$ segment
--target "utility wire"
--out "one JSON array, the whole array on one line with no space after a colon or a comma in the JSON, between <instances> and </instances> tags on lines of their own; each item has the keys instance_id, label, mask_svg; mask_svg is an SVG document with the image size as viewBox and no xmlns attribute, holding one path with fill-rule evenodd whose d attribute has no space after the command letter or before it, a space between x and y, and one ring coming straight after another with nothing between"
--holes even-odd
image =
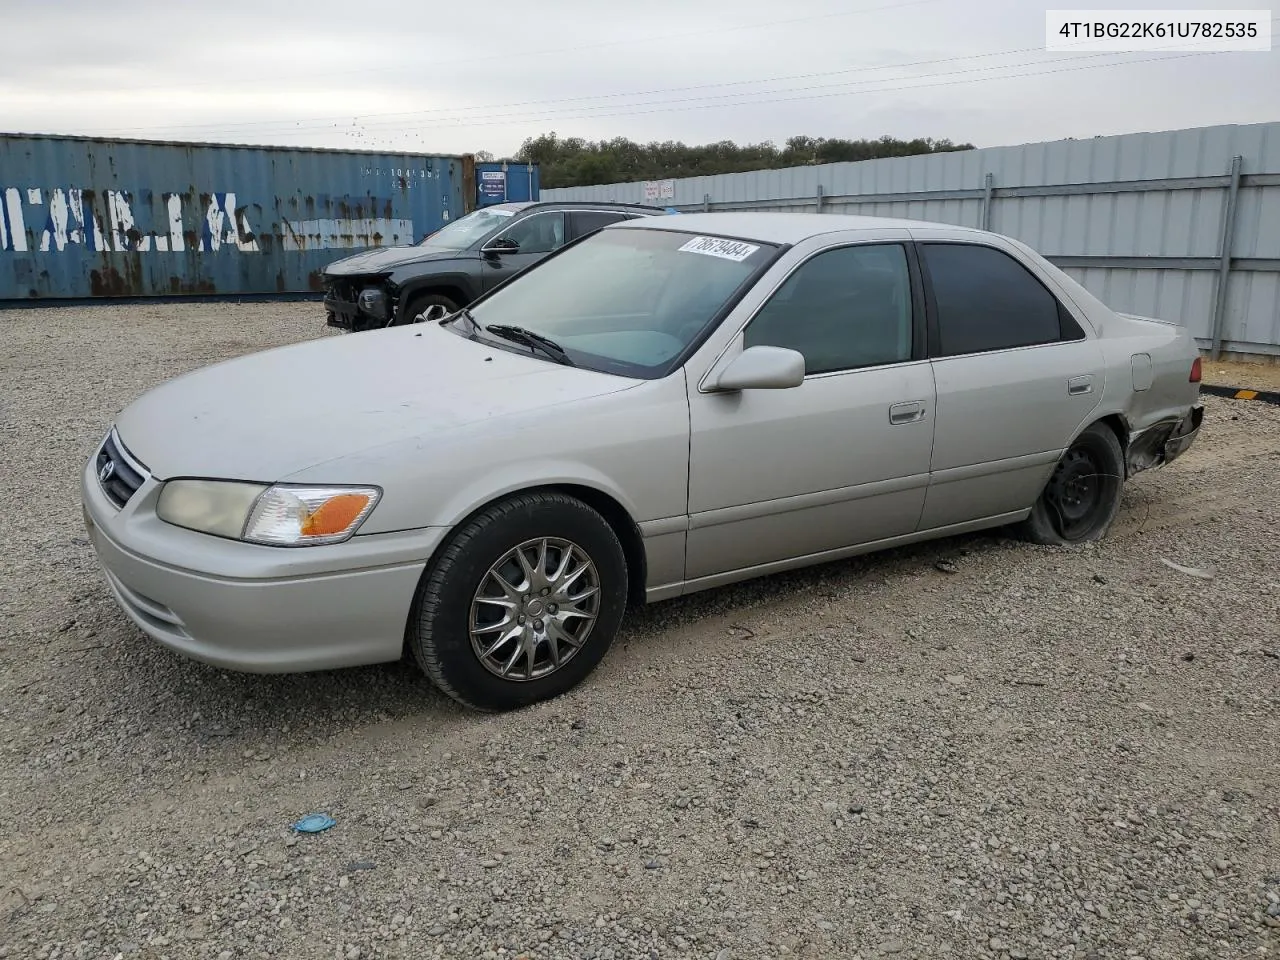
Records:
<instances>
[{"instance_id":1,"label":"utility wire","mask_svg":"<svg viewBox=\"0 0 1280 960\"><path fill-rule=\"evenodd\" d=\"M361 124L361 128L376 129L391 127L404 133L452 127L464 127L638 116L670 111L676 112L739 106L749 106L855 96L863 94L895 92L955 84L1014 79L1158 62L1172 61L1221 53L1229 51L1203 51L1137 59L1112 60L1108 62L1012 73L1000 72L1038 64L1031 62L972 68L957 71L926 73L906 83L869 89L841 89L834 92L813 93L809 91L892 83L903 78L888 78L791 88L777 91L752 91L715 97L699 97L644 101L610 112L584 112L612 108L609 104L593 107L569 108L569 112L557 111L538 116L508 114L431 118L415 123L383 123ZM282 127L277 131L262 131L271 133L312 132L326 127ZM1103 52L1072 59L1117 57L1115 52ZM776 95L802 93L799 97ZM657 109L631 109L634 107L652 107ZM728 100L732 97L753 99Z\"/></svg>"},{"instance_id":2,"label":"utility wire","mask_svg":"<svg viewBox=\"0 0 1280 960\"><path fill-rule=\"evenodd\" d=\"M546 55L621 46L641 45L714 35L718 37L726 34L857 16L867 13L890 11L943 2L948 0L901 0L893 2L829 13L743 24L726 24L707 29L640 37L627 37L610 40L601 40L561 47L544 47L531 44L524 44L487 56L470 56L448 60L417 61L411 66L437 68L499 61L510 62L534 58L545 59ZM204 81L197 83L181 82L181 89L189 89L216 86L220 89L243 84L258 87L278 81L297 81L300 77L295 72L274 78L256 77L239 81ZM393 73L407 68L402 67L376 67L342 71L327 71L320 76L313 75L301 79L318 80L336 77Z\"/></svg>"},{"instance_id":3,"label":"utility wire","mask_svg":"<svg viewBox=\"0 0 1280 960\"><path fill-rule=\"evenodd\" d=\"M274 120L210 123L189 125L113 128L116 132L137 132L161 129L202 128L220 133L246 127L258 128L255 132L270 134L312 132L350 123L365 129L396 128L406 130L430 129L432 125L466 126L513 122L544 122L557 119L589 119L593 116L610 117L646 114L654 111L632 111L634 107L677 105L711 100L724 101L736 98L878 84L905 79L918 80L1003 70L1039 65L1038 61L977 67L941 73L931 72L912 78L884 78L772 90L747 91L708 97L669 98L625 104L626 111L593 113L614 108L612 103L588 104L593 100L615 99L661 93L703 90L900 69L984 59L1038 51L1043 48L1033 47L986 53L808 73L581 97L539 100L456 108L439 108L383 114L348 115L290 120ZM542 105L565 104L570 113L558 110L546 117L532 118L524 114L495 114L469 113L480 110ZM1176 59L1195 53L1178 56L1122 60L1090 65L1100 67ZM1072 56L1071 60L1114 58L1125 54L1111 51ZM891 91L938 85L915 83L904 86L876 88ZM422 118L419 124L407 124L390 118ZM773 98L745 101L751 103L788 102ZM695 107L738 105L718 102ZM1008 74L1011 78L1037 74ZM430 116L448 112L448 116ZM1050 70L1042 73L1067 72Z\"/></svg>"}]
</instances>

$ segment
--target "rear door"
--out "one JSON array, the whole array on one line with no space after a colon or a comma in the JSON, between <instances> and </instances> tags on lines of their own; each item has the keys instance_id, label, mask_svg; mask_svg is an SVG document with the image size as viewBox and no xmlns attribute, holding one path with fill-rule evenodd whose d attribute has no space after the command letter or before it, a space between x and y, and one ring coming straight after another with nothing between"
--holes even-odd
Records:
<instances>
[{"instance_id":1,"label":"rear door","mask_svg":"<svg viewBox=\"0 0 1280 960\"><path fill-rule=\"evenodd\" d=\"M1018 256L993 244L955 241L926 241L917 244L926 285L930 355L938 395L930 481L920 528L931 529L1023 510L1035 502L1066 445L1100 401L1105 365L1098 340L1087 336L1083 325Z\"/></svg>"}]
</instances>

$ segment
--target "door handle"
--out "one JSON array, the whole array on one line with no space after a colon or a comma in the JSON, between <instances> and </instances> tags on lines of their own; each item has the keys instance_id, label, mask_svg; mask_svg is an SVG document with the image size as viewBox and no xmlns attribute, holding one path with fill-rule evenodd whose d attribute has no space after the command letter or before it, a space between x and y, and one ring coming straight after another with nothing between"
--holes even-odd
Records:
<instances>
[{"instance_id":1,"label":"door handle","mask_svg":"<svg viewBox=\"0 0 1280 960\"><path fill-rule=\"evenodd\" d=\"M1093 379L1091 375L1084 375L1067 380L1068 395L1082 395L1092 393L1092 383Z\"/></svg>"},{"instance_id":2,"label":"door handle","mask_svg":"<svg viewBox=\"0 0 1280 960\"><path fill-rule=\"evenodd\" d=\"M916 422L924 419L926 414L926 405L924 401L909 401L891 405L889 409L889 417L890 423L895 425Z\"/></svg>"}]
</instances>

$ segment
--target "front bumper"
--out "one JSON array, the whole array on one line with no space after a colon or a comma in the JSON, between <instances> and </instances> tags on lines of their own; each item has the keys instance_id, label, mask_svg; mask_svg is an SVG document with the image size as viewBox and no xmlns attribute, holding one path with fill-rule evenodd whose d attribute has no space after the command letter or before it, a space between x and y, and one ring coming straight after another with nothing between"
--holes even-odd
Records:
<instances>
[{"instance_id":1,"label":"front bumper","mask_svg":"<svg viewBox=\"0 0 1280 960\"><path fill-rule=\"evenodd\" d=\"M82 474L82 500L89 537L120 609L148 636L184 656L228 669L256 673L283 673L328 669L396 660L401 656L407 620L425 563L446 532L441 528L356 537L344 544L297 548L261 547L196 533L164 523L153 512L159 484L149 478L121 510L104 496L90 461Z\"/></svg>"},{"instance_id":2,"label":"front bumper","mask_svg":"<svg viewBox=\"0 0 1280 960\"><path fill-rule=\"evenodd\" d=\"M359 316L359 308L357 304L341 300L327 293L324 298L323 302L326 313L326 321L327 325L349 330L353 327L355 318Z\"/></svg>"},{"instance_id":3,"label":"front bumper","mask_svg":"<svg viewBox=\"0 0 1280 960\"><path fill-rule=\"evenodd\" d=\"M383 282L375 278L347 277L325 277L325 292L323 300L327 325L350 331L360 331L386 325L389 317L393 316L395 304L394 298ZM360 301L361 291L374 287L382 292L385 316L365 310Z\"/></svg>"}]
</instances>

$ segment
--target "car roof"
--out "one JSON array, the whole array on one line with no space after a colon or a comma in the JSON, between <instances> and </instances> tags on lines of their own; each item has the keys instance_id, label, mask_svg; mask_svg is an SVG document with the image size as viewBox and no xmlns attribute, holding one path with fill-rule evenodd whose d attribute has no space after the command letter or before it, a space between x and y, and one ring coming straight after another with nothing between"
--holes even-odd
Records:
<instances>
[{"instance_id":1,"label":"car roof","mask_svg":"<svg viewBox=\"0 0 1280 960\"><path fill-rule=\"evenodd\" d=\"M614 201L596 201L548 200L522 203L521 208L540 207L551 207L569 209L587 209L626 210L658 214L665 213L664 208L649 205Z\"/></svg>"},{"instance_id":2,"label":"car roof","mask_svg":"<svg viewBox=\"0 0 1280 960\"><path fill-rule=\"evenodd\" d=\"M952 236L966 233L978 236L983 231L946 224L915 220L834 214L763 212L724 212L681 214L654 220L633 220L609 226L605 229L662 229L711 234L778 244L794 244L814 236L841 231L909 230Z\"/></svg>"}]
</instances>

